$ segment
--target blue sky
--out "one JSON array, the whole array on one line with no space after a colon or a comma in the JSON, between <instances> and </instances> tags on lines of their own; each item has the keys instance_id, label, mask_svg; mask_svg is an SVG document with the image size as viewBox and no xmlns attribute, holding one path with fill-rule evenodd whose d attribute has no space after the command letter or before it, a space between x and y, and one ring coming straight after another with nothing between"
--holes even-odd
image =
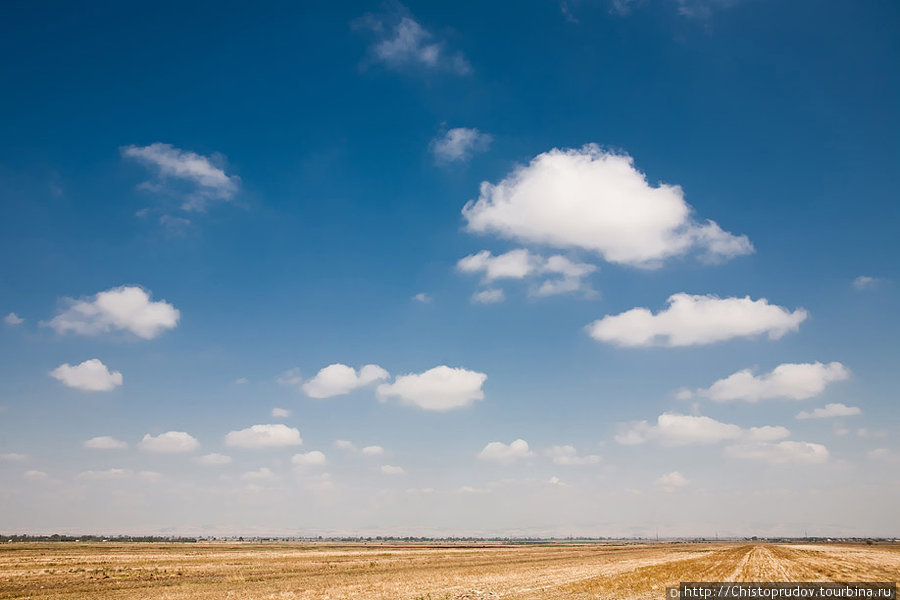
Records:
<instances>
[{"instance_id":1,"label":"blue sky","mask_svg":"<svg viewBox=\"0 0 900 600\"><path fill-rule=\"evenodd\" d=\"M98 3L89 9L43 2L8 6L0 29L0 110L0 245L0 483L0 531L617 535L898 534L897 277L900 9L892 4L745 0L584 0L503 6L471 3L264 5Z\"/></svg>"}]
</instances>

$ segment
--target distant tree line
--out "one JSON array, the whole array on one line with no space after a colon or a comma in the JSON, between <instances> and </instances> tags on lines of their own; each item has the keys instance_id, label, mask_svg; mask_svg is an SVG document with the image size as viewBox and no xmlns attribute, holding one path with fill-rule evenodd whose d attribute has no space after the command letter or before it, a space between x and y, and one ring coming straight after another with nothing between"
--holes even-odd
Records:
<instances>
[{"instance_id":1,"label":"distant tree line","mask_svg":"<svg viewBox=\"0 0 900 600\"><path fill-rule=\"evenodd\" d=\"M536 544L554 542L600 542L637 543L653 542L652 538L637 537L631 538L596 537L489 537L467 536L430 537L410 536L228 536L148 536L118 535L106 536L90 534L80 535L61 535L0 534L0 542L133 542L188 543L221 541L242 542L320 542L345 543L475 543ZM756 541L774 543L809 542L850 542L871 544L875 542L896 542L898 538L884 537L771 537L749 537L683 538L657 538L655 542L676 543L727 541Z\"/></svg>"},{"instance_id":2,"label":"distant tree line","mask_svg":"<svg viewBox=\"0 0 900 600\"><path fill-rule=\"evenodd\" d=\"M190 537L148 536L131 536L123 535L111 536L89 535L64 535L58 534L44 535L15 534L11 535L0 534L0 540L7 542L169 542L192 543L198 542L196 538Z\"/></svg>"}]
</instances>

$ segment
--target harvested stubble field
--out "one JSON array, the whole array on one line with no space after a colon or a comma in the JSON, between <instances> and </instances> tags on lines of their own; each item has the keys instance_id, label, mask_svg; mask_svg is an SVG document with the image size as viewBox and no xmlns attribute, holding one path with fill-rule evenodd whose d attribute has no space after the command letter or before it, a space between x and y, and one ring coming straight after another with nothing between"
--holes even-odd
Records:
<instances>
[{"instance_id":1,"label":"harvested stubble field","mask_svg":"<svg viewBox=\"0 0 900 600\"><path fill-rule=\"evenodd\" d=\"M665 586L685 581L896 581L900 572L900 545L654 544L594 544L558 543L521 545L505 544L300 544L252 543L166 544L120 543L91 544L65 543L45 544L30 543L0 545L0 599L137 599L208 600L239 599L422 600L663 598Z\"/></svg>"}]
</instances>

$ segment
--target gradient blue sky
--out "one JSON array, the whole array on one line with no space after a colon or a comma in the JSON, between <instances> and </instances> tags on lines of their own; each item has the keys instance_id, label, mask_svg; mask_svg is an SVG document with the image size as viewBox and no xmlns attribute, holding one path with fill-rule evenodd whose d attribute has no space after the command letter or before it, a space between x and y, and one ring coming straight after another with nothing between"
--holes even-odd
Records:
<instances>
[{"instance_id":1,"label":"gradient blue sky","mask_svg":"<svg viewBox=\"0 0 900 600\"><path fill-rule=\"evenodd\" d=\"M900 188L900 5L888 2L721 0L546 1L510 5L460 2L392 4L95 3L89 8L49 2L5 3L0 21L0 183L0 314L8 316L0 328L0 532L102 532L622 535L900 534L900 415L898 411L898 192ZM537 180L570 177L538 198L552 215L571 193L590 212L593 200L619 184L608 172L589 180L565 171L576 158L598 162L627 156L651 195L659 184L680 185L692 215L680 232L713 220L744 247L707 261L702 244L649 265L618 259L572 238L572 229L552 222L558 243L474 228L462 208L519 171ZM593 338L586 325L642 306L657 314L676 293L750 299L809 315L789 330L669 347ZM178 310L178 322L145 339L121 325L80 334L51 325L71 304L122 286L136 286ZM487 249L493 256L526 248L534 264L554 254L597 267L565 293L541 296L541 274L490 281L458 267L459 260ZM441 365L486 375L482 400L430 388L405 404L378 387ZM391 376L335 397L313 398L302 388L325 366L338 363L355 368L377 363ZM110 391L87 391L48 375L62 364L78 365L93 358L124 379ZM225 435L261 423L298 429L304 443L259 449L228 446ZM764 379L776 366L836 363L835 376L810 393ZM748 368L758 391L725 403L702 389ZM147 150L213 173L216 185L198 185L198 175L161 177ZM198 442L183 452L154 452L141 438L183 431ZM797 413L840 404L846 416L798 419ZM446 393L459 407L439 412L416 407ZM127 443L122 450L83 447L97 435ZM675 439L654 428L660 415L677 415ZM294 465L292 456L313 451L325 454L325 464ZM555 148L565 160L556 172L537 170ZM749 427L788 428L765 439L749 439ZM226 465L201 465L194 460L214 452L232 458ZM477 302L484 290L504 290L501 302ZM601 247L614 231L589 232Z\"/></svg>"}]
</instances>

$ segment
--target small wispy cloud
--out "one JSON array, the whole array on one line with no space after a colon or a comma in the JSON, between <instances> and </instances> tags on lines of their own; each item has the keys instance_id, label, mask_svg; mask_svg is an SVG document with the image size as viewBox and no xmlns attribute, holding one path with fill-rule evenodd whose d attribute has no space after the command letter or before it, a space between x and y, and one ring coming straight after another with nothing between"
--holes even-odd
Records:
<instances>
[{"instance_id":1,"label":"small wispy cloud","mask_svg":"<svg viewBox=\"0 0 900 600\"><path fill-rule=\"evenodd\" d=\"M580 292L589 297L596 295L586 278L597 270L597 266L591 264L575 262L562 255L553 255L546 258L521 247L496 256L489 251L484 250L460 259L457 263L457 268L460 272L472 274L482 274L482 282L488 284L501 279L512 279L541 278L540 283L531 286L530 296L541 297ZM476 301L501 301L503 296L495 297L488 296L484 298L472 298Z\"/></svg>"},{"instance_id":2,"label":"small wispy cloud","mask_svg":"<svg viewBox=\"0 0 900 600\"><path fill-rule=\"evenodd\" d=\"M14 312L10 312L3 318L3 322L7 325L12 326L16 326L21 324L25 321Z\"/></svg>"},{"instance_id":3,"label":"small wispy cloud","mask_svg":"<svg viewBox=\"0 0 900 600\"><path fill-rule=\"evenodd\" d=\"M192 223L190 219L164 214L159 219L159 224L165 229L167 233L173 236L185 236Z\"/></svg>"},{"instance_id":4,"label":"small wispy cloud","mask_svg":"<svg viewBox=\"0 0 900 600\"><path fill-rule=\"evenodd\" d=\"M471 298L473 303L484 304L491 304L503 302L505 299L505 294L503 290L498 288L490 288L474 293Z\"/></svg>"},{"instance_id":5,"label":"small wispy cloud","mask_svg":"<svg viewBox=\"0 0 900 600\"><path fill-rule=\"evenodd\" d=\"M743 0L664 0L660 1L642 0L609 0L609 13L623 17L630 15L636 9L646 5L674 6L678 15L688 20L708 21L715 13L732 7L738 4ZM561 3L561 10L568 20L574 20L571 16L571 6L567 3Z\"/></svg>"},{"instance_id":6,"label":"small wispy cloud","mask_svg":"<svg viewBox=\"0 0 900 600\"><path fill-rule=\"evenodd\" d=\"M760 442L730 446L725 449L725 455L732 458L765 462L773 464L793 464L804 465L825 463L829 460L830 455L826 447L821 444L798 441L783 441L778 443L766 442Z\"/></svg>"},{"instance_id":7,"label":"small wispy cloud","mask_svg":"<svg viewBox=\"0 0 900 600\"><path fill-rule=\"evenodd\" d=\"M853 279L852 285L854 288L861 291L874 289L878 287L881 282L882 284L882 280L883 279L869 276L860 276Z\"/></svg>"},{"instance_id":8,"label":"small wispy cloud","mask_svg":"<svg viewBox=\"0 0 900 600\"><path fill-rule=\"evenodd\" d=\"M493 139L492 135L481 132L476 128L459 127L450 129L431 141L430 148L438 164L444 164L468 161L474 153L487 151Z\"/></svg>"},{"instance_id":9,"label":"small wispy cloud","mask_svg":"<svg viewBox=\"0 0 900 600\"><path fill-rule=\"evenodd\" d=\"M689 481L687 478L678 471L673 471L663 475L657 479L657 483L664 491L671 492L688 485Z\"/></svg>"},{"instance_id":10,"label":"small wispy cloud","mask_svg":"<svg viewBox=\"0 0 900 600\"><path fill-rule=\"evenodd\" d=\"M472 70L471 65L462 53L448 50L446 42L439 39L419 23L404 6L397 4L395 10L380 14L368 14L354 21L352 25L355 29L366 30L374 34L375 40L369 49L370 61L383 64L390 69L414 69L451 72L460 75L469 74Z\"/></svg>"},{"instance_id":11,"label":"small wispy cloud","mask_svg":"<svg viewBox=\"0 0 900 600\"><path fill-rule=\"evenodd\" d=\"M730 8L739 3L741 0L675 0L678 14L685 18L692 19L707 20L711 18L715 12Z\"/></svg>"},{"instance_id":12,"label":"small wispy cloud","mask_svg":"<svg viewBox=\"0 0 900 600\"><path fill-rule=\"evenodd\" d=\"M350 451L356 451L356 446L352 441L339 439L334 441L334 446L339 449Z\"/></svg>"},{"instance_id":13,"label":"small wispy cloud","mask_svg":"<svg viewBox=\"0 0 900 600\"><path fill-rule=\"evenodd\" d=\"M393 465L385 464L387 465L382 465L380 469L382 473L386 475L393 476L403 475L407 472L402 467Z\"/></svg>"},{"instance_id":14,"label":"small wispy cloud","mask_svg":"<svg viewBox=\"0 0 900 600\"><path fill-rule=\"evenodd\" d=\"M671 447L693 445L711 445L726 441L737 441L750 443L769 442L789 437L791 431L781 426L767 426L744 428L734 424L726 423L701 415L687 415L675 413L664 413L659 415L655 423L644 421L620 424L618 432L613 438L621 445L633 446L655 441L664 447Z\"/></svg>"},{"instance_id":15,"label":"small wispy cloud","mask_svg":"<svg viewBox=\"0 0 900 600\"><path fill-rule=\"evenodd\" d=\"M796 419L812 419L829 418L853 416L860 415L862 410L859 407L847 406L841 403L831 403L823 407L815 409L811 411L802 411L796 415Z\"/></svg>"},{"instance_id":16,"label":"small wispy cloud","mask_svg":"<svg viewBox=\"0 0 900 600\"><path fill-rule=\"evenodd\" d=\"M26 454L18 453L0 453L0 462L22 462L28 459L30 457Z\"/></svg>"},{"instance_id":17,"label":"small wispy cloud","mask_svg":"<svg viewBox=\"0 0 900 600\"><path fill-rule=\"evenodd\" d=\"M327 463L326 455L320 451L308 451L310 452L294 454L291 459L292 464L299 467L306 467L321 466Z\"/></svg>"},{"instance_id":18,"label":"small wispy cloud","mask_svg":"<svg viewBox=\"0 0 900 600\"><path fill-rule=\"evenodd\" d=\"M103 470L91 470L80 472L77 476L78 479L87 480L103 480L126 479L133 477L135 473L130 469L114 468Z\"/></svg>"},{"instance_id":19,"label":"small wispy cloud","mask_svg":"<svg viewBox=\"0 0 900 600\"><path fill-rule=\"evenodd\" d=\"M128 145L120 149L122 156L139 162L154 173L154 178L140 184L139 188L149 191L166 193L180 197L182 211L204 212L212 202L231 200L237 193L240 187L240 178L235 175L228 175L223 168L224 158L220 155L206 156L190 151L180 149L170 144L157 142L146 146ZM183 227L185 219L169 217L169 221L161 223L166 226Z\"/></svg>"},{"instance_id":20,"label":"small wispy cloud","mask_svg":"<svg viewBox=\"0 0 900 600\"><path fill-rule=\"evenodd\" d=\"M299 387L303 381L302 375L301 377L299 367L295 367L287 370L280 374L276 379L278 384L290 387Z\"/></svg>"},{"instance_id":21,"label":"small wispy cloud","mask_svg":"<svg viewBox=\"0 0 900 600\"><path fill-rule=\"evenodd\" d=\"M553 460L554 464L562 466L577 466L592 465L600 463L602 459L599 455L589 454L591 455L580 455L575 447L570 445L563 445L561 446L554 446L546 450L545 454Z\"/></svg>"},{"instance_id":22,"label":"small wispy cloud","mask_svg":"<svg viewBox=\"0 0 900 600\"><path fill-rule=\"evenodd\" d=\"M232 457L218 453L211 453L193 458L193 461L198 464L205 466L219 466L232 463Z\"/></svg>"},{"instance_id":23,"label":"small wispy cloud","mask_svg":"<svg viewBox=\"0 0 900 600\"><path fill-rule=\"evenodd\" d=\"M128 444L125 442L110 436L100 436L89 439L83 442L83 447L91 449L106 450L119 450L128 448Z\"/></svg>"}]
</instances>

